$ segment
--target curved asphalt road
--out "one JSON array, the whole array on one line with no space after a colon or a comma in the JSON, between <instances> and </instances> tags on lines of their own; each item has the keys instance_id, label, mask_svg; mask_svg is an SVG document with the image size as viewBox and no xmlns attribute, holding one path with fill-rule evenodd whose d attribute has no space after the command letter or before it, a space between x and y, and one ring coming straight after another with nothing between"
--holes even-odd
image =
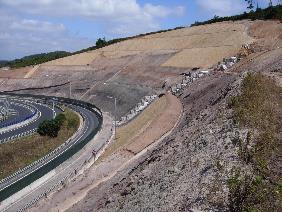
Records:
<instances>
[{"instance_id":1,"label":"curved asphalt road","mask_svg":"<svg viewBox=\"0 0 282 212\"><path fill-rule=\"evenodd\" d=\"M13 110L18 112L18 114L16 115L12 115L7 119L1 122L0 123L0 128L1 128L7 124L9 124L9 123L17 121L19 119L27 117L30 115L32 115L32 111L25 107L24 106L23 104L14 104L14 101L12 104L11 102L10 109L14 109ZM4 106L5 105L1 102L0 101L0 106Z\"/></svg>"},{"instance_id":2,"label":"curved asphalt road","mask_svg":"<svg viewBox=\"0 0 282 212\"><path fill-rule=\"evenodd\" d=\"M34 121L28 124L21 127L16 128L10 131L5 132L1 134L0 135L0 140L9 138L15 135L18 135L25 132L36 129L40 123L47 119L51 119L53 116L53 111L48 105L36 103L32 101L27 103L29 104L36 108L40 113L40 117L38 118ZM23 111L27 109L23 107L18 106L20 107L16 108L18 109L20 116L18 119L22 118L24 113ZM19 100L10 100L12 101L10 102L23 104L23 102ZM56 114L60 113L61 111L55 107L55 110Z\"/></svg>"},{"instance_id":3,"label":"curved asphalt road","mask_svg":"<svg viewBox=\"0 0 282 212\"><path fill-rule=\"evenodd\" d=\"M82 107L75 105L69 105L67 106L78 112L83 117L84 121L83 128L79 131L77 133L74 137L59 148L54 151L50 154L46 156L45 156L44 160L42 160L38 162L34 165L29 168L23 170L15 175L13 175L5 179L0 182L0 193L9 190L9 188L15 184L16 185L21 182L21 179L23 179L34 172L38 171L39 169L48 164L62 154L67 151L72 147L81 142L99 126L99 120L96 114ZM54 180L54 181L60 182L60 178L64 177L59 175ZM9 211L12 209L8 207L7 210ZM43 110L45 109L41 108L39 108ZM45 106L40 106L43 107Z\"/></svg>"}]
</instances>

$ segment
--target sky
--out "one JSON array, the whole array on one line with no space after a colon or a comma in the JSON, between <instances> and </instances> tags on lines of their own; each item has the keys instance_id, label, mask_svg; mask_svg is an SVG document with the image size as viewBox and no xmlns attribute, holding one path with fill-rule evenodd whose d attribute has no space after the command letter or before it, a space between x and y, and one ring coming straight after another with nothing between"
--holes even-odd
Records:
<instances>
[{"instance_id":1,"label":"sky","mask_svg":"<svg viewBox=\"0 0 282 212\"><path fill-rule=\"evenodd\" d=\"M72 52L95 45L96 40L101 37L105 37L108 40L114 38L130 36L142 33L183 26L188 26L196 21L203 21L211 18L215 15L222 16L232 15L244 12L247 6L245 0L0 0L0 60L9 60L22 57L28 55L53 51L68 51ZM268 0L256 0L262 8L268 6ZM274 4L278 0L273 0Z\"/></svg>"}]
</instances>

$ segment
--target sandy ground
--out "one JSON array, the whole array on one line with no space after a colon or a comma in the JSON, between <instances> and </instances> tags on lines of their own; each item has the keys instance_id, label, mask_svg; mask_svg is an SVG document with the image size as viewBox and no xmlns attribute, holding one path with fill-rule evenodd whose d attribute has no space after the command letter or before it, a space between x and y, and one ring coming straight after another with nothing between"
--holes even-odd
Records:
<instances>
[{"instance_id":1,"label":"sandy ground","mask_svg":"<svg viewBox=\"0 0 282 212\"><path fill-rule=\"evenodd\" d=\"M25 78L29 78L38 70L39 66L40 65L37 65L33 67L24 77Z\"/></svg>"},{"instance_id":2,"label":"sandy ground","mask_svg":"<svg viewBox=\"0 0 282 212\"><path fill-rule=\"evenodd\" d=\"M135 138L133 142L126 147L126 150L135 154L139 153L140 152L145 148L157 140L164 134L169 131L172 127L177 121L179 117L179 115L182 110L182 106L180 102L176 101L176 97L169 93L166 96L167 102L167 106L165 110L155 119L149 124L144 132L140 134Z\"/></svg>"},{"instance_id":3,"label":"sandy ground","mask_svg":"<svg viewBox=\"0 0 282 212\"><path fill-rule=\"evenodd\" d=\"M151 125L153 121L159 117L165 110L168 106L167 96L161 96L163 97L157 99L151 104L140 114L135 118L125 125L117 128L116 140L112 144L99 159L98 162L101 161L110 155L123 148L129 144L134 142L135 144L135 140Z\"/></svg>"},{"instance_id":4,"label":"sandy ground","mask_svg":"<svg viewBox=\"0 0 282 212\"><path fill-rule=\"evenodd\" d=\"M197 48L186 49L184 50L172 57L161 66L180 67L196 67L209 68L211 67L219 61L221 61L223 57L230 57L236 55L239 50L240 50L241 46L217 46L213 47Z\"/></svg>"},{"instance_id":5,"label":"sandy ground","mask_svg":"<svg viewBox=\"0 0 282 212\"><path fill-rule=\"evenodd\" d=\"M97 52L93 51L88 51L90 52L87 52L62 58L45 63L44 65L70 65L68 66L75 65L86 65L91 63L97 56L98 55Z\"/></svg>"},{"instance_id":6,"label":"sandy ground","mask_svg":"<svg viewBox=\"0 0 282 212\"><path fill-rule=\"evenodd\" d=\"M126 147L113 154L108 157L101 162L93 166L83 174L68 184L67 184L65 188L40 202L35 208L31 209L31 211L65 211L73 205L81 200L86 196L89 191L94 189L103 182L104 182L111 178L129 164L132 159L139 156L125 150L128 147ZM162 137L166 133L168 133L171 129L175 127L177 123L182 112L182 106L179 100L174 96L167 94L167 98L169 102L168 106L165 109L150 125L147 130L143 131L141 137L146 137L146 139L141 143L134 145L135 141L129 145L130 148L134 148L136 152L143 150L157 139ZM157 129L155 133L151 135L150 129L154 128ZM166 123L164 124L163 120L166 120ZM136 139L137 142L141 139ZM163 128L160 126L164 126Z\"/></svg>"},{"instance_id":7,"label":"sandy ground","mask_svg":"<svg viewBox=\"0 0 282 212\"><path fill-rule=\"evenodd\" d=\"M12 78L20 79L24 78L24 76L33 68L31 67L25 67L23 68L13 69L6 71L0 70L0 78L10 78L14 79Z\"/></svg>"},{"instance_id":8,"label":"sandy ground","mask_svg":"<svg viewBox=\"0 0 282 212\"><path fill-rule=\"evenodd\" d=\"M281 48L282 46L282 25L280 21L256 21L249 25L249 34L256 39L256 43L262 47L263 48L267 49L271 49L279 47Z\"/></svg>"},{"instance_id":9,"label":"sandy ground","mask_svg":"<svg viewBox=\"0 0 282 212\"><path fill-rule=\"evenodd\" d=\"M214 59L208 60L210 66L218 61L218 57L221 58L231 55L238 51L242 44L250 43L254 40L246 34L246 28L243 24L230 22L224 23L217 23L205 26L190 27L178 30L146 36L128 40L111 45L98 50L91 51L59 59L45 63L44 66L53 66L62 65L73 66L90 65L93 61L98 60L104 57L109 59L125 57L126 56L139 54L142 52L157 52L173 50L181 53L175 55L172 61L168 60L164 65L167 66L179 67L179 62L181 67L206 67L207 61L202 59L201 57L206 58L213 58L213 51L198 51L197 48L203 48L220 47L220 51L213 50L216 52ZM187 54L186 49L197 49L190 54L189 52L184 60L182 56ZM191 60L187 60L191 54L197 55ZM186 51L182 53L183 50Z\"/></svg>"}]
</instances>

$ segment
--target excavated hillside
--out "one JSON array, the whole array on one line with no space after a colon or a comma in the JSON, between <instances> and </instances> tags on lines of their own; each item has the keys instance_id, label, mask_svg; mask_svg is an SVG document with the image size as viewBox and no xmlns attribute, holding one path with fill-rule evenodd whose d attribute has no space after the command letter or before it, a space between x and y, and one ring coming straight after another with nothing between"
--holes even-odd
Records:
<instances>
[{"instance_id":1,"label":"excavated hillside","mask_svg":"<svg viewBox=\"0 0 282 212\"><path fill-rule=\"evenodd\" d=\"M75 180L58 193L64 195L64 189L70 189L65 194L65 199L70 201L68 207L62 207L71 211L236 211L260 209L260 211L280 211L281 207L281 161L278 156L281 151L281 127L281 87L275 85L281 85L282 68L282 24L278 21L241 21L239 22L226 22L171 31L147 36L125 41L97 50L49 62L27 71L16 70L8 76L1 73L0 89L20 92L64 96L70 96L70 86L67 82L71 82L71 97L94 103L103 110L113 113L114 108L109 96L117 98L118 117L123 116L147 95L164 93L177 83L181 83L184 75L188 75L199 69L204 71L209 70L209 74L194 81L177 93L178 100L182 103L183 111L180 121L169 136L137 154L127 151L134 159L111 177L100 174L103 179L96 185L83 184L82 190L87 189L86 195L71 191L71 185L77 185ZM240 55L241 60L226 70L216 70L217 64L227 58ZM43 201L42 206L47 212L59 204L51 196ZM245 120L248 115L244 115L252 105L260 109L258 114L255 110L250 110L258 121ZM255 145L258 139L264 141L270 139L272 145ZM94 163L94 168L90 168L89 179L96 171ZM248 94L256 91L255 98L249 98ZM253 124L239 125L242 121ZM270 121L263 125L264 117ZM267 110L262 108L272 102ZM253 100L249 105L244 103ZM243 44L249 48L242 48ZM270 76L266 80L263 76ZM259 130L255 126L262 126ZM265 131L268 127L271 131ZM71 202L73 196L75 201Z\"/></svg>"},{"instance_id":2,"label":"excavated hillside","mask_svg":"<svg viewBox=\"0 0 282 212\"><path fill-rule=\"evenodd\" d=\"M117 97L118 101L118 118L125 114L139 102L141 98L147 95L158 94L171 85L177 82L181 82L182 76L179 74L186 73L195 67L206 69L214 66L225 57L230 57L236 55L243 45L251 43L255 40L249 36L247 32L248 28L248 22L245 21L241 22L234 22L218 23L210 25L187 28L146 36L125 41L96 50L56 60L31 68L29 72L25 70L17 70L9 74L5 73L1 73L0 89L3 91L9 91L29 88L29 90L20 92L39 93L50 95L65 96L70 96L69 82L71 82L71 97L94 103L105 111L113 112L114 108L112 102L109 103L107 96ZM46 88L41 90L35 89L31 90L30 88Z\"/></svg>"},{"instance_id":3,"label":"excavated hillside","mask_svg":"<svg viewBox=\"0 0 282 212\"><path fill-rule=\"evenodd\" d=\"M282 69L282 51L281 46L282 36L282 24L278 22L269 22L257 21L248 23L249 35L256 38L253 48L253 52L225 73L214 72L210 76L200 79L185 89L179 97L184 107L184 112L180 124L163 142L145 153L110 179L101 183L88 192L87 196L67 211L246 211L258 209L260 211L281 211L281 205L281 171L281 133L281 89ZM236 95L248 95L247 85L251 88L250 92L257 96L250 96L244 101L252 100L251 105L255 104L259 111L251 110L247 113L247 117L256 119L265 111L262 107L273 102L271 113L266 113L268 117L264 116L253 128L248 124L243 127L234 121L236 112L236 107L243 108L244 102L236 105ZM279 127L271 133L273 137L265 137L266 127L261 129L262 133L256 131L263 121L274 116L267 125L270 129L275 122ZM272 142L271 138L275 138L273 141L274 149L269 147L268 142ZM268 168L258 162L263 160L263 157ZM260 143L262 138L265 139L267 146ZM255 101L267 101L263 105Z\"/></svg>"}]
</instances>

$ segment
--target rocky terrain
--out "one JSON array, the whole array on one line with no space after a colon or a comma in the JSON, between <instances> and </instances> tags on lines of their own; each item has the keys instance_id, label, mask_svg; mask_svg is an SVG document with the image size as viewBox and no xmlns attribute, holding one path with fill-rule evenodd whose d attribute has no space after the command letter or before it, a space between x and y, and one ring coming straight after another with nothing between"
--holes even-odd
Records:
<instances>
[{"instance_id":1,"label":"rocky terrain","mask_svg":"<svg viewBox=\"0 0 282 212\"><path fill-rule=\"evenodd\" d=\"M5 90L29 89L18 92L38 93L52 95L69 96L69 81L72 81L72 97L86 101L93 102L103 110L113 113L114 109L113 102L109 101L108 96L118 97L118 117L123 116L141 100L146 95L159 94L169 89L171 85L181 81L182 75L198 68L212 70L209 75L198 79L178 93L178 97L183 106L183 113L182 118L176 129L158 145L154 146L128 166L121 170L113 177L106 180L90 190L83 199L71 207L68 211L230 211L242 211L234 206L241 204L243 200L233 195L244 194L245 188L235 187L235 193L232 185L239 180L233 178L236 170L240 169L243 174L254 174L254 178L260 181L261 176L271 183L280 185L276 178L280 176L279 168L281 164L278 160L274 160L277 168L273 178L256 171L257 166L253 163L242 160L242 147L240 142L247 142L246 149L254 147L249 143L250 135L248 126L239 126L234 117L235 109L230 106L230 99L235 104L238 99L231 97L241 95L244 78L250 73L261 73L265 76L269 76L281 86L282 48L282 24L278 21L242 21L222 23L184 29L152 35L119 43L102 49L95 53L90 53L84 57L66 58L51 62L40 66L30 77L18 79L10 75L2 78L0 82L0 89ZM243 54L242 59L231 68L224 71L217 71L213 69L221 60L238 54ZM247 43L251 43L250 53L241 52L241 46ZM275 187L269 194L282 192ZM273 206L280 205L279 201L273 200ZM278 157L273 153L274 158Z\"/></svg>"},{"instance_id":2,"label":"rocky terrain","mask_svg":"<svg viewBox=\"0 0 282 212\"><path fill-rule=\"evenodd\" d=\"M8 75L6 72L0 73L0 90L5 91L24 89L20 93L37 93L67 97L70 96L70 86L69 82L71 82L71 97L94 103L105 111L114 112L114 105L107 97L112 96L117 98L117 115L119 118L124 115L138 103L144 96L162 93L171 85L182 80L180 74L188 72L196 67L205 69L212 67L223 58L234 56L241 49L242 45L253 42L253 38L246 33L248 28L247 23L243 22L236 22L216 23L211 25L180 29L168 32L145 36L125 41L96 50L52 61L31 69L28 73L22 70L14 71Z\"/></svg>"},{"instance_id":3,"label":"rocky terrain","mask_svg":"<svg viewBox=\"0 0 282 212\"><path fill-rule=\"evenodd\" d=\"M261 73L266 76L270 76L281 86L282 48L274 45L281 43L281 29L279 39L274 42L265 35L264 39L260 38L253 47L254 53L250 55L225 73L215 73L197 81L185 89L180 96L184 109L182 120L176 130L159 145L142 157L107 181L88 192L87 196L67 211L205 211L235 211L248 210L242 206L249 201L261 208L268 208L268 211L276 211L281 209L281 200L278 196L281 191L276 187L275 194L267 193L269 188L262 184L264 191L269 196L274 195L278 200L270 199L271 205L263 204L268 201L266 197L255 190L255 194L247 192L248 188L257 189L256 184L250 183L251 187L246 186L243 182L233 177L236 170L247 175L256 176L253 182L260 183L262 178L264 183L278 182L281 177L281 162L273 152L272 160L276 165L275 169L268 168L269 173L275 170L271 176L256 170L255 162L246 162L246 158L242 159L242 148L237 141L248 142L250 129L238 126L234 121L234 110L229 106L231 97L241 94L242 80L250 73ZM244 188L238 189L235 198L232 192L232 181L241 182ZM281 144L277 144L277 149L281 151ZM254 195L252 200L248 199L250 194ZM281 135L277 141L281 143ZM240 194L245 196L246 200ZM276 179L273 181L268 179Z\"/></svg>"}]
</instances>

